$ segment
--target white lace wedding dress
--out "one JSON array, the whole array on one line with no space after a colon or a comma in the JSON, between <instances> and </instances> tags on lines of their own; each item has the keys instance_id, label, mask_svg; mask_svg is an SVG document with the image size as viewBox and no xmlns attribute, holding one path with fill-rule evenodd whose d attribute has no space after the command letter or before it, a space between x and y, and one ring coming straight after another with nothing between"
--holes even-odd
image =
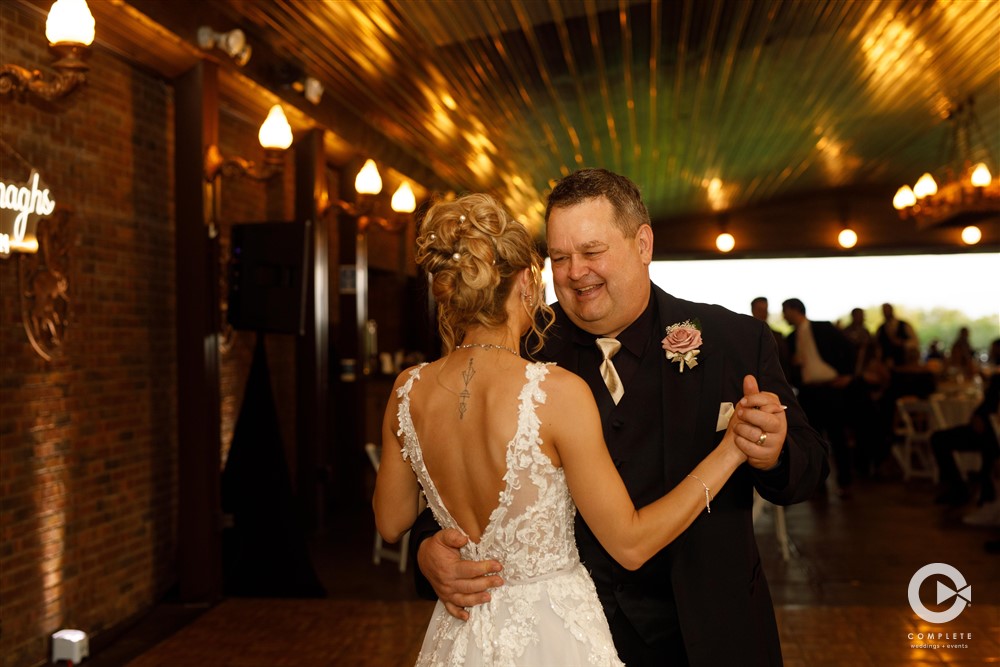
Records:
<instances>
[{"instance_id":1,"label":"white lace wedding dress","mask_svg":"<svg viewBox=\"0 0 1000 667\"><path fill-rule=\"evenodd\" d=\"M416 665L420 666L504 667L509 666L546 667L592 665L621 666L592 580L580 562L574 536L575 507L562 469L554 467L539 447L539 423L534 406L545 401L545 394L539 385L548 372L546 364L532 363L525 368L526 382L519 395L518 430L507 446L505 487L478 544L470 541L460 552L465 560L495 559L503 564L504 585L491 591L491 602L469 608L470 619L464 622L449 615L440 601L436 605ZM411 419L409 393L423 366L413 369L406 383L398 391L399 435L403 436L403 457L409 460L440 526L462 530L444 505L423 462L422 451Z\"/></svg>"}]
</instances>

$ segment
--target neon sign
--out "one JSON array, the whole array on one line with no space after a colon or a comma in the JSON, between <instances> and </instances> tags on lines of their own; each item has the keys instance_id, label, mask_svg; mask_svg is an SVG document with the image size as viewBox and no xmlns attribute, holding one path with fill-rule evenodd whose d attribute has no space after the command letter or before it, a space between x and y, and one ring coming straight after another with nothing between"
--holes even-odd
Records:
<instances>
[{"instance_id":1,"label":"neon sign","mask_svg":"<svg viewBox=\"0 0 1000 667\"><path fill-rule=\"evenodd\" d=\"M0 181L0 257L7 257L13 252L35 253L38 249L36 231L38 220L51 214L55 208L56 201L51 198L49 189L41 180L37 171L33 168L26 183Z\"/></svg>"}]
</instances>

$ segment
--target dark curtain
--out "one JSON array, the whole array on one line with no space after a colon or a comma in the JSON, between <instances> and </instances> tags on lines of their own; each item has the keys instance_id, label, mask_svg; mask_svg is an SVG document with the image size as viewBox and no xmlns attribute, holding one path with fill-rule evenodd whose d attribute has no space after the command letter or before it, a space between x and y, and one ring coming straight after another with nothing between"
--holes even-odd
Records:
<instances>
[{"instance_id":1,"label":"dark curtain","mask_svg":"<svg viewBox=\"0 0 1000 667\"><path fill-rule=\"evenodd\" d=\"M223 532L224 591L226 595L261 597L324 597L326 593L310 561L305 532L297 512L272 392L263 333L258 333L253 360L241 409L236 423L232 445L223 473L221 489L223 511L232 519Z\"/></svg>"}]
</instances>

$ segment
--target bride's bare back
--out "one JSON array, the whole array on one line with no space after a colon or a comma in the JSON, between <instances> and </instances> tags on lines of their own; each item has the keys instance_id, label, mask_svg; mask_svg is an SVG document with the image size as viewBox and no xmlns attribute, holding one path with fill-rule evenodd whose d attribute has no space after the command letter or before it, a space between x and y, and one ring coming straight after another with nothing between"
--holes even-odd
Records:
<instances>
[{"instance_id":1,"label":"bride's bare back","mask_svg":"<svg viewBox=\"0 0 1000 667\"><path fill-rule=\"evenodd\" d=\"M419 437L427 471L434 481L443 503L471 540L479 541L505 487L504 476L507 471L506 455L509 443L518 431L518 397L524 385L524 369L527 362L502 349L473 349L459 350L421 369L421 381L412 387L410 407L414 428ZM553 447L542 444L542 451L558 463Z\"/></svg>"}]
</instances>

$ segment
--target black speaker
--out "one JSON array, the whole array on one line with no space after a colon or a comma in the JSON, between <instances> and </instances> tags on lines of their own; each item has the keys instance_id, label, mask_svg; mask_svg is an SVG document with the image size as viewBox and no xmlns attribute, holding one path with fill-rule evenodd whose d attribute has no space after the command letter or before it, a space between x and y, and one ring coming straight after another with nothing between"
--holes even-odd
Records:
<instances>
[{"instance_id":1,"label":"black speaker","mask_svg":"<svg viewBox=\"0 0 1000 667\"><path fill-rule=\"evenodd\" d=\"M304 335L308 272L311 243L311 220L291 222L267 222L234 224L232 228L231 258L229 266L228 322L234 329Z\"/></svg>"}]
</instances>

